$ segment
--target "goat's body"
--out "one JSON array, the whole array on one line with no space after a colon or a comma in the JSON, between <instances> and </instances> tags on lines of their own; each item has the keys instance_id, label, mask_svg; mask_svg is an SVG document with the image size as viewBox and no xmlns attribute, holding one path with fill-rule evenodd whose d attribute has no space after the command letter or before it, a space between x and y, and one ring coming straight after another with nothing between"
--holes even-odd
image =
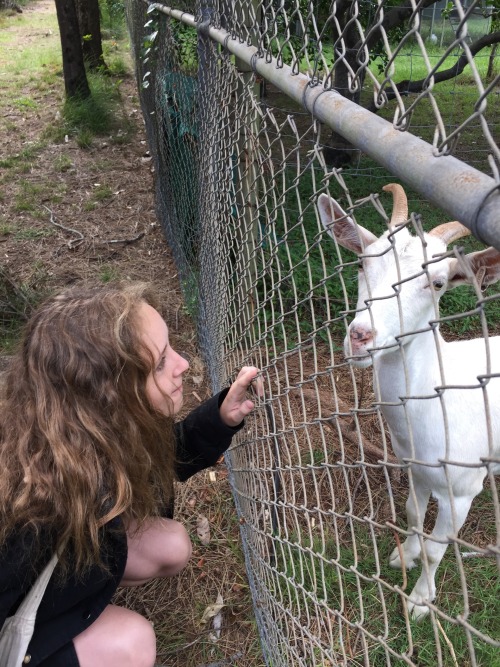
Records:
<instances>
[{"instance_id":1,"label":"goat's body","mask_svg":"<svg viewBox=\"0 0 500 667\"><path fill-rule=\"evenodd\" d=\"M447 245L469 232L458 221L441 225L423 236L412 236L406 226L396 227L408 219L407 200L400 186L392 184L383 188L394 193L394 206L389 230L379 237L354 222L334 200L322 194L318 200L320 217L328 233L341 245L358 254L360 262L357 309L344 342L346 355L355 366L366 367L373 362L375 398L390 428L394 452L399 459L407 464L410 490L406 504L408 524L407 538L390 556L391 566L412 568L417 558L423 561L422 573L409 597L408 606L415 618L425 616L436 593L435 575L450 538L456 537L466 519L473 499L482 490L486 472L500 473L500 378L492 376L500 371L500 337L446 342L430 324L439 321L439 300L445 291L462 284L474 283L477 291L500 280L500 253L492 247L458 258L446 254ZM428 536L422 529L430 495L437 499L439 507L434 528Z\"/></svg>"},{"instance_id":2,"label":"goat's body","mask_svg":"<svg viewBox=\"0 0 500 667\"><path fill-rule=\"evenodd\" d=\"M434 464L441 458L466 464L477 464L481 457L498 456L500 452L500 378L489 378L483 390L477 378L493 372L500 372L500 337L489 338L491 369L487 370L485 342L482 338L465 341L446 342L438 335L438 347L434 341L424 340L434 334L427 333L419 335L404 348L404 353L398 350L374 360L374 388L394 440L395 452L399 459L410 458ZM488 443L488 418L491 427L493 443ZM446 419L450 427L446 435ZM445 387L443 391L436 391L441 387ZM424 357L427 363L420 362ZM461 470L457 467L458 477ZM427 467L426 474L431 472Z\"/></svg>"},{"instance_id":3,"label":"goat's body","mask_svg":"<svg viewBox=\"0 0 500 667\"><path fill-rule=\"evenodd\" d=\"M438 334L427 332L414 337L402 350L396 349L374 359L374 386L377 400L390 429L393 449L399 460L409 463L410 493L407 502L408 530L417 529L403 544L404 568L413 568L418 557L428 562L410 597L410 606L415 617L420 617L429 611L421 603L435 598L435 573L446 549L446 543L452 535L456 535L464 523L474 497L481 492L487 471L484 460L500 457L500 378L490 378L482 389L478 377L500 371L500 337L489 338L490 369L487 368L485 340L481 339L447 342ZM423 524L428 501L431 494L438 502L438 517L429 540L425 542L426 558L422 553ZM400 551L396 548L389 559L393 567L403 567ZM492 473L500 472L500 464L491 464Z\"/></svg>"}]
</instances>

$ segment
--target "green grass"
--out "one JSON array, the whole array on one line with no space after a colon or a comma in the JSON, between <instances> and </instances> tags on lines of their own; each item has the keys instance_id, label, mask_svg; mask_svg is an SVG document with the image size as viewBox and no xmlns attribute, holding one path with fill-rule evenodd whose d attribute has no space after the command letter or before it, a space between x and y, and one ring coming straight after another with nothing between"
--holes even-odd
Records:
<instances>
[{"instance_id":1,"label":"green grass","mask_svg":"<svg viewBox=\"0 0 500 667\"><path fill-rule=\"evenodd\" d=\"M120 77L128 76L131 72L130 57L127 41L113 37L103 42L103 48L109 69L107 73L101 72L88 74L92 95L90 99L78 102L71 100L65 103L61 98L62 66L58 24L54 13L35 13L29 15L21 15L6 18L5 22L24 32L37 31L45 34L45 39L34 49L29 42L20 48L7 50L2 61L2 71L10 89L14 94L13 105L23 113L34 112L46 105L47 96L62 102L62 118L53 122L43 133L43 139L63 141L66 135L74 137L81 148L91 147L95 136L118 135L117 143L123 143L129 139L130 123L120 112ZM120 12L116 8L114 20L116 31L122 36L124 27ZM0 48L11 46L11 35L7 32L0 35ZM8 131L19 131L17 124L4 121L4 125ZM24 93L26 83L35 92L29 96ZM4 95L0 103L0 111L7 102L9 96ZM9 156L4 156L3 160L9 160Z\"/></svg>"},{"instance_id":2,"label":"green grass","mask_svg":"<svg viewBox=\"0 0 500 667\"><path fill-rule=\"evenodd\" d=\"M84 145L90 145L92 137L106 135L119 130L129 130L129 125L127 120L119 115L120 101L119 86L115 84L105 75L99 73L88 75L92 93L91 97L83 100L77 99L69 99L65 102L63 113L65 124L65 129L67 133L76 135Z\"/></svg>"},{"instance_id":3,"label":"green grass","mask_svg":"<svg viewBox=\"0 0 500 667\"><path fill-rule=\"evenodd\" d=\"M99 280L104 284L118 280L120 276L118 271L113 265L103 264L99 269Z\"/></svg>"},{"instance_id":4,"label":"green grass","mask_svg":"<svg viewBox=\"0 0 500 667\"><path fill-rule=\"evenodd\" d=\"M0 264L0 353L9 354L18 345L21 328L35 308L47 295L47 273L44 267L35 262L31 268L29 275L21 282L14 279L8 268Z\"/></svg>"},{"instance_id":5,"label":"green grass","mask_svg":"<svg viewBox=\"0 0 500 667\"><path fill-rule=\"evenodd\" d=\"M279 547L276 568L278 589L273 593L290 612L306 626L308 621L303 615L303 610L310 605L309 597L319 600L323 606L339 612L341 620L334 622L353 667L360 667L365 664L354 624L362 624L363 629L375 637L385 637L390 649L398 655L407 654L413 644L413 658L420 667L435 667L438 661L434 628L430 617L419 623L411 621L408 628L405 622L400 595L392 589L396 586L402 587L402 572L389 568L387 561L394 544L392 537L381 533L376 536L376 550L371 532L359 520L347 531L352 541L339 545L332 536L323 541L316 537L311 543L304 532L298 541L293 535ZM477 630L495 639L500 636L500 590L495 560L483 558L463 559L470 613L467 621ZM438 595L436 603L441 610L454 620L465 611L459 571L452 548L449 548L437 575ZM442 630L438 634L444 667L468 667L472 664L466 634L460 625L440 618ZM497 649L473 635L472 641L477 662L482 667L494 667L500 664ZM387 666L386 651L380 643L367 637L369 664L373 667ZM407 592L411 591L420 573L420 567L408 572ZM442 633L453 645L454 657ZM375 558L375 550L379 553L380 569ZM379 572L382 584L373 578ZM337 658L341 659L341 649L337 646ZM394 659L394 664L403 664L402 660ZM325 650L333 649L324 643Z\"/></svg>"}]
</instances>

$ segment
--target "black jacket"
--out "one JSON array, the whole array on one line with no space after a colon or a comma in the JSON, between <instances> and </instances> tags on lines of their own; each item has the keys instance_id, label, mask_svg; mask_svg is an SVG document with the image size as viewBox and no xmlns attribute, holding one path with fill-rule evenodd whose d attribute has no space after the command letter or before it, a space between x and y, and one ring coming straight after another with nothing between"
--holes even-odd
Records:
<instances>
[{"instance_id":1,"label":"black jacket","mask_svg":"<svg viewBox=\"0 0 500 667\"><path fill-rule=\"evenodd\" d=\"M30 667L77 667L78 663L71 640L92 623L110 602L123 576L127 558L127 542L121 521L118 517L104 527L102 556L109 569L108 573L96 566L80 577L71 576L63 582L58 581L57 568L49 583L39 608L34 633L28 649ZM197 472L215 464L222 453L229 447L232 437L241 426L234 428L227 427L220 419L219 408L226 394L226 390L204 403L175 425L176 441L177 476L180 481L184 481ZM33 584L44 563L40 561L35 569L32 564L40 560L30 547L30 537L15 535L0 552L0 628L8 616L14 612ZM50 557L52 550L47 548L46 561Z\"/></svg>"}]
</instances>

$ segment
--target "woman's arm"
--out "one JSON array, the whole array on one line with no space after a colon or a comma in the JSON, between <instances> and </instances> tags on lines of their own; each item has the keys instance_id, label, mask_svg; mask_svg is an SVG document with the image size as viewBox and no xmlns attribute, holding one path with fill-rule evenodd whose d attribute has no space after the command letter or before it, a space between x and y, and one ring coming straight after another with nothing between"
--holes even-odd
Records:
<instances>
[{"instance_id":1,"label":"woman's arm","mask_svg":"<svg viewBox=\"0 0 500 667\"><path fill-rule=\"evenodd\" d=\"M232 385L207 401L194 410L182 421L175 424L176 444L176 470L179 481L184 481L197 472L215 464L219 458L228 448L235 433L242 428L244 419L254 408L254 402L246 397L249 387L254 383L257 394L262 394L262 387L260 377L257 381L258 369L254 367L244 367L240 372Z\"/></svg>"},{"instance_id":2,"label":"woman's arm","mask_svg":"<svg viewBox=\"0 0 500 667\"><path fill-rule=\"evenodd\" d=\"M221 419L219 409L229 390L225 390L206 401L193 411L183 420L174 425L176 440L176 471L179 481L185 481L194 474L215 464L220 457L230 445L233 436L243 425L242 423L235 428L227 426Z\"/></svg>"}]
</instances>

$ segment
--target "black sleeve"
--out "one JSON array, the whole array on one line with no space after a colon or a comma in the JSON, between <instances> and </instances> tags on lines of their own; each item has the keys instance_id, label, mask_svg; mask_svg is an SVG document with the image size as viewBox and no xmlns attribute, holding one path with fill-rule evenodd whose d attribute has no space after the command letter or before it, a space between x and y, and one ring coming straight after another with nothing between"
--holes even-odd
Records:
<instances>
[{"instance_id":1,"label":"black sleeve","mask_svg":"<svg viewBox=\"0 0 500 667\"><path fill-rule=\"evenodd\" d=\"M244 422L233 428L224 424L221 419L219 409L229 389L225 389L196 408L183 420L175 424L176 446L176 471L179 481L185 481L194 474L215 464L219 458L228 448L235 433L242 428Z\"/></svg>"}]
</instances>

